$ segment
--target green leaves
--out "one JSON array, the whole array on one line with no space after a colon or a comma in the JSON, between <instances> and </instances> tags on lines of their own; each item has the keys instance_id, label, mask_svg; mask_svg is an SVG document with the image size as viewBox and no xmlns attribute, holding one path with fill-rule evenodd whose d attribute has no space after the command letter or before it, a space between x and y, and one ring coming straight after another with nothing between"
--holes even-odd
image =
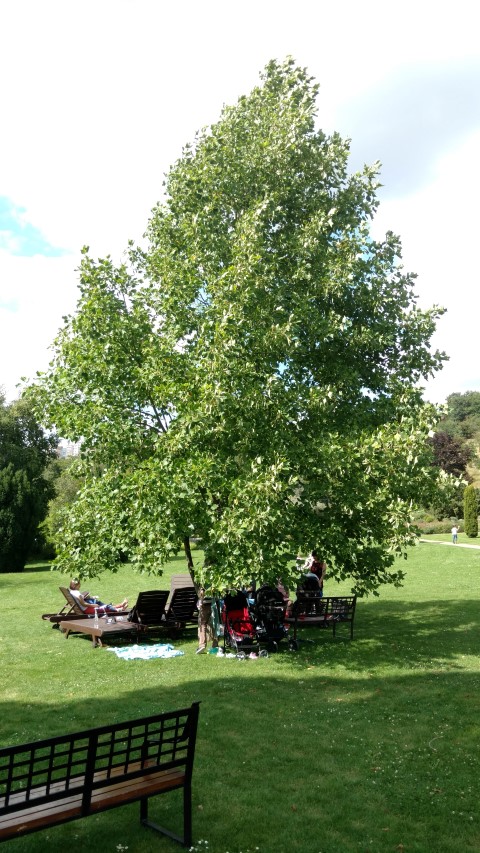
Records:
<instances>
[{"instance_id":1,"label":"green leaves","mask_svg":"<svg viewBox=\"0 0 480 853\"><path fill-rule=\"evenodd\" d=\"M0 396L0 571L19 571L23 569L36 538L38 525L46 515L49 498L53 496L52 484L44 476L47 463L54 456L55 437L45 435L33 414L31 406L26 400L19 400L7 407Z\"/></svg>"},{"instance_id":2,"label":"green leaves","mask_svg":"<svg viewBox=\"0 0 480 853\"><path fill-rule=\"evenodd\" d=\"M434 475L424 441L436 414L422 402L416 383L439 367L443 356L430 352L429 341L440 309L423 312L415 305L412 276L402 272L399 239L389 232L383 241L372 241L368 225L377 206L378 164L348 175L348 143L335 134L329 137L315 127L317 85L290 59L268 64L259 87L223 111L218 123L201 132L166 176L165 201L154 209L147 231L149 246L145 253L130 247L128 263L116 268L109 258L95 262L85 253L81 264L81 297L76 315L68 320L55 345L51 371L38 383L37 400L46 420L68 436L83 436L87 482L63 536L61 562L74 558L93 571L113 560L120 549L140 566L156 570L193 531L205 546L205 576L213 587L286 577L297 550L318 545L336 577L350 575L357 592L373 591L380 583L401 580L398 571L390 572L394 555L412 541L411 508L432 486Z\"/></svg>"}]
</instances>

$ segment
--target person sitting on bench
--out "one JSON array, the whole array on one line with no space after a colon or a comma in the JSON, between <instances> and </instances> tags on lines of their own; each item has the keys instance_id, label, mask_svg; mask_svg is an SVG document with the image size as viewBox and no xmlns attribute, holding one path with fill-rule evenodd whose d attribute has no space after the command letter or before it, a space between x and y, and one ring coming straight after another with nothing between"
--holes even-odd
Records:
<instances>
[{"instance_id":1,"label":"person sitting on bench","mask_svg":"<svg viewBox=\"0 0 480 853\"><path fill-rule=\"evenodd\" d=\"M312 575L317 577L318 582L322 597L323 595L323 587L326 570L326 563L320 558L318 553L316 550L312 550L310 554L307 558L304 565L304 571L307 570L306 578L311 579ZM316 586L312 580L310 587L312 589L316 589Z\"/></svg>"},{"instance_id":2,"label":"person sitting on bench","mask_svg":"<svg viewBox=\"0 0 480 853\"><path fill-rule=\"evenodd\" d=\"M92 616L96 611L99 616L109 613L114 613L124 611L128 605L128 599L125 599L120 603L116 605L110 604L105 604L98 599L98 597L92 595L88 592L80 592L80 581L76 579L71 579L69 587L72 595L84 613Z\"/></svg>"}]
</instances>

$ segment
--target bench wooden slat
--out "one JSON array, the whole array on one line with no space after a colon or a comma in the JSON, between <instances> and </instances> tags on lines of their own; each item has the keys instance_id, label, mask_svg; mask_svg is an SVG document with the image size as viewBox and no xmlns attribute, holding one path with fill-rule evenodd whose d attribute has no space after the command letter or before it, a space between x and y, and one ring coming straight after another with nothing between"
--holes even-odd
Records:
<instances>
[{"instance_id":1,"label":"bench wooden slat","mask_svg":"<svg viewBox=\"0 0 480 853\"><path fill-rule=\"evenodd\" d=\"M94 791L90 807L91 811L99 811L117 805L123 804L145 796L150 796L155 793L170 791L183 786L185 779L185 772L173 769L169 771L164 771L143 777L138 777L133 780L123 780L116 785Z\"/></svg>"},{"instance_id":2,"label":"bench wooden slat","mask_svg":"<svg viewBox=\"0 0 480 853\"><path fill-rule=\"evenodd\" d=\"M183 786L185 781L185 772L174 768L169 770L128 780L120 780L117 784L95 790L92 795L90 807L90 812L99 812L117 806L126 804L144 797L176 789ZM12 837L12 829L14 835L57 823L61 823L76 817L81 817L82 797L81 792L66 797L58 801L48 804L30 806L20 811L13 812L0 818L0 838Z\"/></svg>"},{"instance_id":3,"label":"bench wooden slat","mask_svg":"<svg viewBox=\"0 0 480 853\"><path fill-rule=\"evenodd\" d=\"M0 839L4 840L43 828L68 821L81 816L82 794L77 794L65 800L34 806L19 812L14 812L0 817Z\"/></svg>"}]
</instances>

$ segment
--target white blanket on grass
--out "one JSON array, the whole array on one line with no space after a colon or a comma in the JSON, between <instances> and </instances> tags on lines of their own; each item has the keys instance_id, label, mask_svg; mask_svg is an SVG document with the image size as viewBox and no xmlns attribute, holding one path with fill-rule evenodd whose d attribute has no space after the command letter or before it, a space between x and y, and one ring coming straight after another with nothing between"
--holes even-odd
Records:
<instances>
[{"instance_id":1,"label":"white blanket on grass","mask_svg":"<svg viewBox=\"0 0 480 853\"><path fill-rule=\"evenodd\" d=\"M169 644L140 645L134 644L135 645L124 647L108 647L108 650L114 652L120 658L127 660L139 659L148 660L158 658L163 659L185 655L183 651L175 650L173 646Z\"/></svg>"}]
</instances>

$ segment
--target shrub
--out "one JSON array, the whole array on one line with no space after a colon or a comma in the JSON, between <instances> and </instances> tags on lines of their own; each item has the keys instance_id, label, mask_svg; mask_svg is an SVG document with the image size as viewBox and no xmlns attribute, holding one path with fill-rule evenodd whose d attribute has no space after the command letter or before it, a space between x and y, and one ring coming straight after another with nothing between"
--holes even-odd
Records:
<instances>
[{"instance_id":1,"label":"shrub","mask_svg":"<svg viewBox=\"0 0 480 853\"><path fill-rule=\"evenodd\" d=\"M465 488L464 495L464 516L465 532L468 537L475 538L478 536L478 507L476 490L473 485L470 485Z\"/></svg>"},{"instance_id":2,"label":"shrub","mask_svg":"<svg viewBox=\"0 0 480 853\"><path fill-rule=\"evenodd\" d=\"M459 523L457 518L447 518L440 520L432 520L425 518L425 520L417 522L417 526L421 534L437 534L450 533L452 527L454 523L458 525Z\"/></svg>"}]
</instances>

